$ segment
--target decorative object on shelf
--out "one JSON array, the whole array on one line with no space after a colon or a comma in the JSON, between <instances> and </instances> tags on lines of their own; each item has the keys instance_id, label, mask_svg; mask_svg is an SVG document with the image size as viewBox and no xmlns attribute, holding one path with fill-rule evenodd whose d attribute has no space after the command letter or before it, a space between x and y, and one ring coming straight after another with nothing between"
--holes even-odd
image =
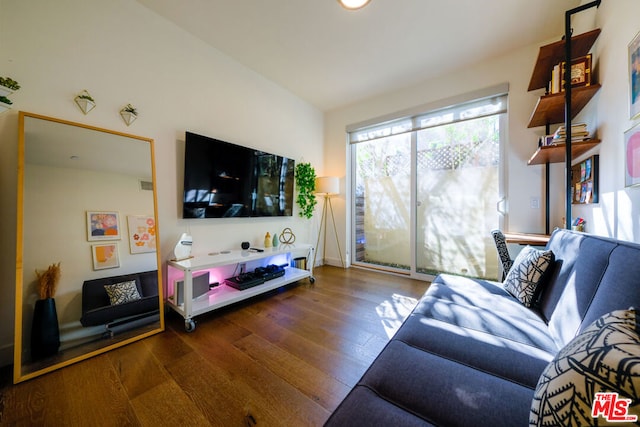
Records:
<instances>
[{"instance_id":1,"label":"decorative object on shelf","mask_svg":"<svg viewBox=\"0 0 640 427\"><path fill-rule=\"evenodd\" d=\"M326 249L326 239L327 217L327 205L329 206L338 250L341 263L344 269L345 266L340 247L331 200L331 197L339 194L340 190L339 181L339 177L320 177L316 179L315 187L316 189L316 194L321 195L324 197L321 219L316 246L317 247L324 228L323 258L322 259L324 264ZM315 251L314 256L313 264L315 267Z\"/></svg>"},{"instance_id":2,"label":"decorative object on shelf","mask_svg":"<svg viewBox=\"0 0 640 427\"><path fill-rule=\"evenodd\" d=\"M110 243L96 244L92 245L93 270L99 270L119 267L118 245L114 242L108 242Z\"/></svg>"},{"instance_id":3,"label":"decorative object on shelf","mask_svg":"<svg viewBox=\"0 0 640 427\"><path fill-rule=\"evenodd\" d=\"M243 241L241 244L241 249L244 250L248 250L250 247L250 242L246 241Z\"/></svg>"},{"instance_id":4,"label":"decorative object on shelf","mask_svg":"<svg viewBox=\"0 0 640 427\"><path fill-rule=\"evenodd\" d=\"M579 217L574 220L573 221L571 225L572 230L577 231L584 232L585 230L585 226L586 222L583 218Z\"/></svg>"},{"instance_id":5,"label":"decorative object on shelf","mask_svg":"<svg viewBox=\"0 0 640 427\"><path fill-rule=\"evenodd\" d=\"M279 244L279 239L277 233L274 233L273 235L272 242L272 246L276 249Z\"/></svg>"},{"instance_id":6,"label":"decorative object on shelf","mask_svg":"<svg viewBox=\"0 0 640 427\"><path fill-rule=\"evenodd\" d=\"M598 203L599 199L599 155L594 155L571 167L571 175L572 195L571 199L573 204L583 204Z\"/></svg>"},{"instance_id":7,"label":"decorative object on shelf","mask_svg":"<svg viewBox=\"0 0 640 427\"><path fill-rule=\"evenodd\" d=\"M284 245L292 245L295 241L296 238L295 235L290 228L286 227L282 232L279 237L280 242Z\"/></svg>"},{"instance_id":8,"label":"decorative object on shelf","mask_svg":"<svg viewBox=\"0 0 640 427\"><path fill-rule=\"evenodd\" d=\"M271 247L272 245L272 241L271 236L269 232L267 232L264 239L264 247L267 248Z\"/></svg>"},{"instance_id":9,"label":"decorative object on shelf","mask_svg":"<svg viewBox=\"0 0 640 427\"><path fill-rule=\"evenodd\" d=\"M47 270L41 273L36 270L36 274L38 282L38 290L39 298L35 304L31 335L31 358L35 361L53 355L57 353L60 345L60 339L58 321L54 296L59 282L61 272L60 267L60 263L50 265Z\"/></svg>"},{"instance_id":10,"label":"decorative object on shelf","mask_svg":"<svg viewBox=\"0 0 640 427\"><path fill-rule=\"evenodd\" d=\"M570 74L571 78L571 86L574 87L589 86L591 83L591 71L592 55L588 53L588 55L578 58L572 60L571 65L571 70ZM561 78L560 91L564 91L565 85L565 81L564 76L566 72L565 68L566 66L566 61L561 62L559 78Z\"/></svg>"},{"instance_id":11,"label":"decorative object on shelf","mask_svg":"<svg viewBox=\"0 0 640 427\"><path fill-rule=\"evenodd\" d=\"M625 187L634 186L640 184L640 124L638 124L624 132L625 148Z\"/></svg>"},{"instance_id":12,"label":"decorative object on shelf","mask_svg":"<svg viewBox=\"0 0 640 427\"><path fill-rule=\"evenodd\" d=\"M127 126L131 125L137 118L138 113L136 108L131 105L132 104L128 104L120 110L120 114L122 118Z\"/></svg>"},{"instance_id":13,"label":"decorative object on shelf","mask_svg":"<svg viewBox=\"0 0 640 427\"><path fill-rule=\"evenodd\" d=\"M317 204L316 197L314 193L315 189L315 179L316 177L315 170L310 163L301 162L296 165L295 174L295 180L298 193L296 200L300 209L299 216L308 219L312 217L315 205Z\"/></svg>"},{"instance_id":14,"label":"decorative object on shelf","mask_svg":"<svg viewBox=\"0 0 640 427\"><path fill-rule=\"evenodd\" d=\"M367 5L370 1L371 0L338 0L338 1L345 9L352 10L357 10L362 8Z\"/></svg>"},{"instance_id":15,"label":"decorative object on shelf","mask_svg":"<svg viewBox=\"0 0 640 427\"><path fill-rule=\"evenodd\" d=\"M178 261L190 258L191 256L192 240L192 236L187 233L182 233L174 249L175 260Z\"/></svg>"},{"instance_id":16,"label":"decorative object on shelf","mask_svg":"<svg viewBox=\"0 0 640 427\"><path fill-rule=\"evenodd\" d=\"M629 64L630 94L630 116L632 119L638 117L640 114L640 31L634 38L628 46Z\"/></svg>"},{"instance_id":17,"label":"decorative object on shelf","mask_svg":"<svg viewBox=\"0 0 640 427\"><path fill-rule=\"evenodd\" d=\"M98 211L87 211L87 238L89 241L104 240L119 240L121 236L119 224L119 216L118 212Z\"/></svg>"},{"instance_id":18,"label":"decorative object on shelf","mask_svg":"<svg viewBox=\"0 0 640 427\"><path fill-rule=\"evenodd\" d=\"M78 106L85 115L95 108L96 104L93 98L86 89L79 94L74 98L74 100Z\"/></svg>"}]
</instances>

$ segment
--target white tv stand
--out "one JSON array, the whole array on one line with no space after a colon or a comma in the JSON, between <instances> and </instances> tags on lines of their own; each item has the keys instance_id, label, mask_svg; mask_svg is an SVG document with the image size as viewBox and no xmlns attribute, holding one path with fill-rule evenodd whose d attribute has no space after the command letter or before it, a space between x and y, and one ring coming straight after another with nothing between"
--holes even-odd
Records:
<instances>
[{"instance_id":1,"label":"white tv stand","mask_svg":"<svg viewBox=\"0 0 640 427\"><path fill-rule=\"evenodd\" d=\"M166 304L180 315L185 319L185 331L190 332L196 328L194 317L255 296L308 277L313 284L314 280L311 263L313 247L309 245L284 245L277 248L267 248L262 252L234 250L222 253L213 253L209 255L193 257L185 260L177 261L172 260L168 261L167 288ZM262 261L267 262L269 257L279 260L278 264L282 266L282 260L286 259L285 275L244 290L238 290L224 284L221 276L220 283L205 294L193 299L193 274L199 271L209 270L234 265L239 266L249 263L256 264ZM289 266L295 254L307 258L308 271ZM178 303L177 281L182 281L184 285L182 302Z\"/></svg>"}]
</instances>

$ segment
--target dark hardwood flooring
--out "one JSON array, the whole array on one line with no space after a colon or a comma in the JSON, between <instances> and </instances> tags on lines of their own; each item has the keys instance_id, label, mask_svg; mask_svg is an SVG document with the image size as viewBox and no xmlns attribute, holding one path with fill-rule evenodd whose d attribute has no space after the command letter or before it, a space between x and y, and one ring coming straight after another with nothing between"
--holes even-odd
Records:
<instances>
[{"instance_id":1,"label":"dark hardwood flooring","mask_svg":"<svg viewBox=\"0 0 640 427\"><path fill-rule=\"evenodd\" d=\"M9 369L3 370L0 382L0 425L33 426L209 426L321 426L376 356L428 286L425 282L353 268L320 267L314 270L316 281L312 284L307 280L216 312L197 317L197 329L191 333L185 333L183 319L171 311L167 313L165 332L113 351L17 385L12 385Z\"/></svg>"}]
</instances>

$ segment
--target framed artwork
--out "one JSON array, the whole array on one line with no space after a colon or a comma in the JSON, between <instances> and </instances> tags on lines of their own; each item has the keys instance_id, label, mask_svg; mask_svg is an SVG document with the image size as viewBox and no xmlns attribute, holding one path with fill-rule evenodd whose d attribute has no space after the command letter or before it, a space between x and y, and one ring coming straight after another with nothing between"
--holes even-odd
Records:
<instances>
[{"instance_id":1,"label":"framed artwork","mask_svg":"<svg viewBox=\"0 0 640 427\"><path fill-rule=\"evenodd\" d=\"M95 244L91 246L92 251L93 267L94 270L99 270L119 267L118 244L114 242L107 243Z\"/></svg>"},{"instance_id":2,"label":"framed artwork","mask_svg":"<svg viewBox=\"0 0 640 427\"><path fill-rule=\"evenodd\" d=\"M156 235L155 218L151 215L129 215L127 217L129 244L131 254L136 254L154 252L156 251Z\"/></svg>"},{"instance_id":3,"label":"framed artwork","mask_svg":"<svg viewBox=\"0 0 640 427\"><path fill-rule=\"evenodd\" d=\"M626 131L624 135L625 161L625 187L633 186L640 184L640 124L638 124Z\"/></svg>"},{"instance_id":4,"label":"framed artwork","mask_svg":"<svg viewBox=\"0 0 640 427\"><path fill-rule=\"evenodd\" d=\"M633 118L637 117L640 113L640 33L638 33L631 42L628 47L629 65L630 98L630 117Z\"/></svg>"},{"instance_id":5,"label":"framed artwork","mask_svg":"<svg viewBox=\"0 0 640 427\"><path fill-rule=\"evenodd\" d=\"M117 212L95 211L87 211L87 235L89 241L106 240L119 240L121 236L119 224L119 215Z\"/></svg>"},{"instance_id":6,"label":"framed artwork","mask_svg":"<svg viewBox=\"0 0 640 427\"><path fill-rule=\"evenodd\" d=\"M571 87L589 86L591 83L591 68L592 54L587 54L589 55L572 60L571 67ZM560 74L562 81L560 89L564 92L565 72L566 63L562 61Z\"/></svg>"}]
</instances>

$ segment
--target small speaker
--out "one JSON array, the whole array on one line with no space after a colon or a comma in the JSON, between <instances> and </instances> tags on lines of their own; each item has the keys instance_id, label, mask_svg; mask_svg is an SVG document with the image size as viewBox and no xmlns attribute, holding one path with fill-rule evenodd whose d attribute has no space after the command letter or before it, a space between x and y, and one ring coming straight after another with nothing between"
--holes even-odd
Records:
<instances>
[{"instance_id":1,"label":"small speaker","mask_svg":"<svg viewBox=\"0 0 640 427\"><path fill-rule=\"evenodd\" d=\"M246 250L250 248L250 243L245 241L241 243L241 248L244 250Z\"/></svg>"}]
</instances>

